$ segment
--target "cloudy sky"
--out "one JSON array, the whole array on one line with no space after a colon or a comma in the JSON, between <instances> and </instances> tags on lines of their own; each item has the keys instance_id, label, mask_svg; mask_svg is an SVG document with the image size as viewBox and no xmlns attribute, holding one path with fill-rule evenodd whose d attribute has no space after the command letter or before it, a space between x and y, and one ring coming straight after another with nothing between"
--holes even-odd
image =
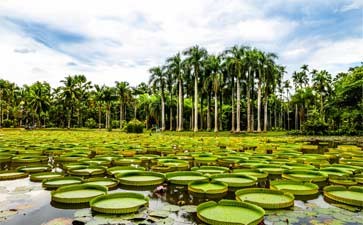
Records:
<instances>
[{"instance_id":1,"label":"cloudy sky","mask_svg":"<svg viewBox=\"0 0 363 225\"><path fill-rule=\"evenodd\" d=\"M325 69L334 74L359 64L363 59L363 0L198 0L185 0L181 1L165 0L106 0L102 1L78 0L60 0L56 1L42 0L0 0L0 78L9 80L20 85L44 80L55 86L60 86L59 81L68 75L83 74L94 83L112 85L117 81L127 80L133 85L149 80L148 68L163 63L166 58L195 44L203 46L211 53L217 53L236 44L249 45L270 52L275 52L279 55L278 63L286 66L289 75L303 64L308 64L311 68Z\"/></svg>"}]
</instances>

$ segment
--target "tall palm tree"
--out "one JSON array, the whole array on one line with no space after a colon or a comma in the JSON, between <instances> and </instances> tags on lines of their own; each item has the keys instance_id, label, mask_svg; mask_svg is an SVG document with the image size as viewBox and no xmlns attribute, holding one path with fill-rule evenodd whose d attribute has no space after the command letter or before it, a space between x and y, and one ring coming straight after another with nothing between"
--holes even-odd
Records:
<instances>
[{"instance_id":1,"label":"tall palm tree","mask_svg":"<svg viewBox=\"0 0 363 225\"><path fill-rule=\"evenodd\" d=\"M289 111L289 92L291 88L290 82L289 80L285 80L283 83L283 87L285 90L287 97L286 95L287 103L287 108L286 106L287 112L286 112L287 114L287 129L290 130L290 126Z\"/></svg>"},{"instance_id":2,"label":"tall palm tree","mask_svg":"<svg viewBox=\"0 0 363 225\"><path fill-rule=\"evenodd\" d=\"M206 61L206 68L210 71L210 75L205 81L205 85L212 84L212 88L214 93L214 102L215 106L214 113L214 132L218 132L219 128L218 127L218 93L220 88L223 81L223 74L220 69L221 67L220 62L221 64L220 56L209 55Z\"/></svg>"},{"instance_id":3,"label":"tall palm tree","mask_svg":"<svg viewBox=\"0 0 363 225\"><path fill-rule=\"evenodd\" d=\"M207 54L207 51L203 48L202 48L197 45L187 49L182 53L187 56L187 60L189 64L193 67L193 71L192 75L194 76L194 127L193 131L196 132L198 131L198 82L198 78L200 74L201 69L203 60Z\"/></svg>"},{"instance_id":4,"label":"tall palm tree","mask_svg":"<svg viewBox=\"0 0 363 225\"><path fill-rule=\"evenodd\" d=\"M167 79L166 74L161 67L157 66L159 67L154 67L149 70L149 71L151 75L149 82L149 85L152 86L154 91L158 88L161 93L161 102L162 114L161 118L162 122L161 130L164 131L165 129L165 91Z\"/></svg>"},{"instance_id":5,"label":"tall palm tree","mask_svg":"<svg viewBox=\"0 0 363 225\"><path fill-rule=\"evenodd\" d=\"M116 91L114 87L111 87L105 86L102 93L102 99L104 103L105 101L106 111L106 123L105 128L107 129L111 129L111 106L113 102L117 99L116 92Z\"/></svg>"},{"instance_id":6,"label":"tall palm tree","mask_svg":"<svg viewBox=\"0 0 363 225\"><path fill-rule=\"evenodd\" d=\"M67 128L69 129L71 128L71 124L72 116L77 99L77 94L76 83L74 77L75 76L68 76L63 80L61 80L61 84L62 82L64 86L61 87L62 92L61 95L65 106L67 111Z\"/></svg>"},{"instance_id":7,"label":"tall palm tree","mask_svg":"<svg viewBox=\"0 0 363 225\"><path fill-rule=\"evenodd\" d=\"M247 52L249 48L245 46L238 46L236 45L226 51L226 53L230 55L229 57L230 57L228 61L229 65L227 66L232 67L232 69L236 75L236 88L237 104L237 108L236 113L237 121L236 132L240 132L241 131L240 127L241 123L241 111L240 107L241 101L241 91L240 84L241 86L241 81L246 79L246 74L247 70L246 59Z\"/></svg>"},{"instance_id":8,"label":"tall palm tree","mask_svg":"<svg viewBox=\"0 0 363 225\"><path fill-rule=\"evenodd\" d=\"M124 111L125 103L126 99L129 94L130 90L129 83L125 81L121 81L121 82L116 81L115 83L116 85L116 91L119 101L119 113L120 129L121 129L124 123L125 118L124 115Z\"/></svg>"},{"instance_id":9,"label":"tall palm tree","mask_svg":"<svg viewBox=\"0 0 363 225\"><path fill-rule=\"evenodd\" d=\"M313 69L312 74L313 88L316 90L319 95L320 99L320 113L323 118L324 119L325 119L324 106L324 102L326 97L331 93L332 87L331 88L332 79L331 75L325 70L323 70L319 72Z\"/></svg>"},{"instance_id":10,"label":"tall palm tree","mask_svg":"<svg viewBox=\"0 0 363 225\"><path fill-rule=\"evenodd\" d=\"M103 94L105 87L105 85L100 86L100 85L95 84L94 87L95 89L93 95L95 99L97 105L98 111L98 128L101 129L102 127L102 112L103 98Z\"/></svg>"},{"instance_id":11,"label":"tall palm tree","mask_svg":"<svg viewBox=\"0 0 363 225\"><path fill-rule=\"evenodd\" d=\"M179 51L177 54L172 57L168 58L167 61L169 69L174 76L174 79L176 79L178 83L178 105L177 120L178 118L177 125L178 123L177 131L179 131L183 130L183 66L181 57Z\"/></svg>"},{"instance_id":12,"label":"tall palm tree","mask_svg":"<svg viewBox=\"0 0 363 225\"><path fill-rule=\"evenodd\" d=\"M38 81L37 82L30 86L29 92L27 98L28 96L28 103L31 108L38 118L38 125L40 128L41 122L41 115L47 111L50 106L50 88L51 90L49 83L45 82L42 83ZM43 125L45 126L45 119Z\"/></svg>"}]
</instances>

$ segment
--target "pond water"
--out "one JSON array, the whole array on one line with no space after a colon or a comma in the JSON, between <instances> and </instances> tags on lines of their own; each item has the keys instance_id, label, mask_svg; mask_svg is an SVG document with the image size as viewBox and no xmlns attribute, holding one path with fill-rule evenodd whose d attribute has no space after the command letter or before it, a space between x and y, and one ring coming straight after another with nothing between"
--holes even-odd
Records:
<instances>
[{"instance_id":1,"label":"pond water","mask_svg":"<svg viewBox=\"0 0 363 225\"><path fill-rule=\"evenodd\" d=\"M85 224L89 225L106 224L174 224L178 225L187 224L202 224L196 217L195 206L210 199L201 198L197 198L189 194L187 188L180 186L168 185L164 184L165 192L154 192L156 187L134 188L123 186L109 192L125 192L129 191L136 192L149 196L150 200L148 209L141 209L139 213L123 216L109 216L92 213L87 205L72 205L58 204L51 202L50 191L43 189L40 182L32 182L27 178L22 179L0 182L0 223L6 225L60 225L71 224L78 225ZM263 224L270 225L295 224L326 224L337 225L341 224L352 225L363 224L363 216L362 212L352 212L345 209L339 208L327 202L320 193L312 199L304 201L300 200L295 200L295 205L292 209L270 211L266 210L266 215ZM234 192L229 192L223 199L235 199ZM269 182L258 183L259 187L267 186ZM216 201L220 199L211 199Z\"/></svg>"}]
</instances>

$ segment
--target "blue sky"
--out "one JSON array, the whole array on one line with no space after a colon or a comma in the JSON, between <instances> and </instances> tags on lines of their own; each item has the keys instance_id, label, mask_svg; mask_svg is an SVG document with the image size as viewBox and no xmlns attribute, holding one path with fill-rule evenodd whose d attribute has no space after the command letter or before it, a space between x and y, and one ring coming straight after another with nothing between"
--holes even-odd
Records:
<instances>
[{"instance_id":1,"label":"blue sky","mask_svg":"<svg viewBox=\"0 0 363 225\"><path fill-rule=\"evenodd\" d=\"M0 78L7 79L20 85L45 80L55 87L67 75L84 74L94 83L112 85L117 81L128 80L133 86L149 78L148 69L153 66L162 64L166 58L193 45L198 44L206 48L212 53L218 53L236 44L243 44L259 48L267 52L275 52L279 56L278 63L287 66L287 78L303 64L308 64L311 68L326 69L334 75L338 72L345 71L351 66L358 65L363 61L363 0L270 0L233 0L169 1L165 0L113 1L72 1L68 0L60 1L35 0L31 1L7 0L0 2L0 55L2 59L0 66Z\"/></svg>"}]
</instances>

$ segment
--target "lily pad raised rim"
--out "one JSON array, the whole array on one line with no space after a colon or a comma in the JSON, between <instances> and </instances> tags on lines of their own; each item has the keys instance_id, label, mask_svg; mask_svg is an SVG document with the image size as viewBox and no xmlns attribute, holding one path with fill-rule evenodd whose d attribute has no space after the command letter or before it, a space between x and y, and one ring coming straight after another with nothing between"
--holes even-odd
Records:
<instances>
[{"instance_id":1,"label":"lily pad raised rim","mask_svg":"<svg viewBox=\"0 0 363 225\"><path fill-rule=\"evenodd\" d=\"M120 174L116 174L115 176L119 181L120 185L121 184L132 186L148 186L157 185L163 183L165 180L165 175L162 173L155 172L149 171L134 171L136 172L131 172ZM158 177L159 179L139 181L136 181L127 179L127 177L131 177L132 176L147 176Z\"/></svg>"},{"instance_id":2,"label":"lily pad raised rim","mask_svg":"<svg viewBox=\"0 0 363 225\"><path fill-rule=\"evenodd\" d=\"M93 198L97 197L101 195L105 195L107 193L107 189L105 186L89 184L76 184L72 185L69 185L61 187L58 188L58 189L51 192L51 200L55 202L62 203L73 204L86 203L93 199ZM100 193L99 195L87 197L67 198L57 197L56 194L64 192L69 192L79 190L88 190L86 189L98 190L104 193Z\"/></svg>"},{"instance_id":3,"label":"lily pad raised rim","mask_svg":"<svg viewBox=\"0 0 363 225\"><path fill-rule=\"evenodd\" d=\"M28 173L23 172L15 170L9 170L5 171L0 171L0 180L12 180L17 179L24 178L28 177Z\"/></svg>"},{"instance_id":4,"label":"lily pad raised rim","mask_svg":"<svg viewBox=\"0 0 363 225\"><path fill-rule=\"evenodd\" d=\"M108 190L111 190L116 189L119 183L119 181L117 179L105 177L93 177L95 178L90 178L83 180L83 184L89 184L93 182L99 182L97 181L103 182L101 181L106 181L113 182L108 185L104 185L98 184L95 185L99 185L104 186L108 188Z\"/></svg>"},{"instance_id":5,"label":"lily pad raised rim","mask_svg":"<svg viewBox=\"0 0 363 225\"><path fill-rule=\"evenodd\" d=\"M202 174L202 173L195 171L178 171L174 172L169 172L165 174L165 176L168 182L172 184L181 185L187 185L191 182L196 180L195 179L191 180L185 179L180 179L176 180L172 178L176 177L181 177L179 176L186 177L191 176L195 177L198 176L201 178L197 180L209 181L209 178Z\"/></svg>"},{"instance_id":6,"label":"lily pad raised rim","mask_svg":"<svg viewBox=\"0 0 363 225\"><path fill-rule=\"evenodd\" d=\"M81 184L83 181L83 179L79 177L69 176L65 176L67 177L61 177L46 179L42 181L42 185L44 188L51 189L58 188L62 186L77 184ZM50 182L55 181L60 181L62 180L74 180L78 183L64 184L49 184Z\"/></svg>"},{"instance_id":7,"label":"lily pad raised rim","mask_svg":"<svg viewBox=\"0 0 363 225\"><path fill-rule=\"evenodd\" d=\"M227 173L223 174L216 174L211 176L210 179L213 181L220 181L226 183L228 186L229 187L237 188L242 187L250 187L256 185L257 179L256 177L240 174ZM248 182L228 182L220 180L219 179L222 178L243 178L251 180Z\"/></svg>"},{"instance_id":8,"label":"lily pad raised rim","mask_svg":"<svg viewBox=\"0 0 363 225\"><path fill-rule=\"evenodd\" d=\"M130 192L118 192L120 193L115 193L103 195L92 199L90 202L90 206L93 211L101 213L112 214L124 214L136 212L138 211L140 207L147 206L149 202L149 199L142 194L138 193ZM98 202L110 199L114 199L115 198L134 198L141 199L145 201L145 203L136 206L120 208L107 208L97 207L96 205Z\"/></svg>"},{"instance_id":9,"label":"lily pad raised rim","mask_svg":"<svg viewBox=\"0 0 363 225\"><path fill-rule=\"evenodd\" d=\"M288 170L290 171L285 171L282 175L283 178L290 180L304 181L317 182L323 182L327 180L328 176L318 171L306 170ZM303 177L301 176L297 177L293 175L295 174L303 174L312 175L316 176L314 178L308 177Z\"/></svg>"},{"instance_id":10,"label":"lily pad raised rim","mask_svg":"<svg viewBox=\"0 0 363 225\"><path fill-rule=\"evenodd\" d=\"M288 192L294 195L304 195L302 196L309 195L314 195L318 193L319 191L319 186L313 183L308 182L304 182L291 180L276 180L270 182L270 189L275 190L279 190L284 192ZM299 190L288 188L290 189L279 188L278 185L295 185L304 186L310 188L309 190Z\"/></svg>"},{"instance_id":11,"label":"lily pad raised rim","mask_svg":"<svg viewBox=\"0 0 363 225\"><path fill-rule=\"evenodd\" d=\"M277 190L274 190L266 188L245 188L247 189L242 189L238 190L235 192L236 200L241 201L243 201L240 197L242 195L252 193L266 193L278 195L283 195L289 198L291 200L290 201L279 204L270 203L265 201L263 202L249 201L251 200L244 201L245 202L251 203L259 206L265 209L281 209L291 207L294 205L294 195L290 193Z\"/></svg>"},{"instance_id":12,"label":"lily pad raised rim","mask_svg":"<svg viewBox=\"0 0 363 225\"><path fill-rule=\"evenodd\" d=\"M330 185L332 186L328 186L324 187L323 192L324 196L328 198L329 199L334 200L334 201L350 205L361 207L363 207L363 199L359 199L347 198L335 195L334 194L335 191L349 191L363 193L363 187L361 186L351 186L348 188L344 186L340 185Z\"/></svg>"},{"instance_id":13,"label":"lily pad raised rim","mask_svg":"<svg viewBox=\"0 0 363 225\"><path fill-rule=\"evenodd\" d=\"M30 175L30 181L35 182L41 182L46 179L61 177L63 177L64 174L63 173L53 172L43 172L39 173L34 173ZM48 176L50 177L40 178L43 176Z\"/></svg>"},{"instance_id":14,"label":"lily pad raised rim","mask_svg":"<svg viewBox=\"0 0 363 225\"><path fill-rule=\"evenodd\" d=\"M223 199L218 202L218 203L214 201L210 201L202 203L197 206L197 217L202 221L208 224L217 225L257 225L261 223L263 221L265 213L264 209L258 206L249 203L232 200L227 200ZM256 211L260 214L261 214L260 218L257 219L247 224L230 222L226 221L215 220L201 215L201 213L204 209L212 207L217 207L219 206L229 206L240 207L250 209Z\"/></svg>"},{"instance_id":15,"label":"lily pad raised rim","mask_svg":"<svg viewBox=\"0 0 363 225\"><path fill-rule=\"evenodd\" d=\"M203 194L207 194L211 195L216 194L222 194L227 192L228 190L228 186L226 183L218 181L200 181L196 180L198 181L193 181L188 184L188 191L194 193ZM200 188L197 186L202 184L215 184L221 186L221 188L206 191Z\"/></svg>"}]
</instances>

